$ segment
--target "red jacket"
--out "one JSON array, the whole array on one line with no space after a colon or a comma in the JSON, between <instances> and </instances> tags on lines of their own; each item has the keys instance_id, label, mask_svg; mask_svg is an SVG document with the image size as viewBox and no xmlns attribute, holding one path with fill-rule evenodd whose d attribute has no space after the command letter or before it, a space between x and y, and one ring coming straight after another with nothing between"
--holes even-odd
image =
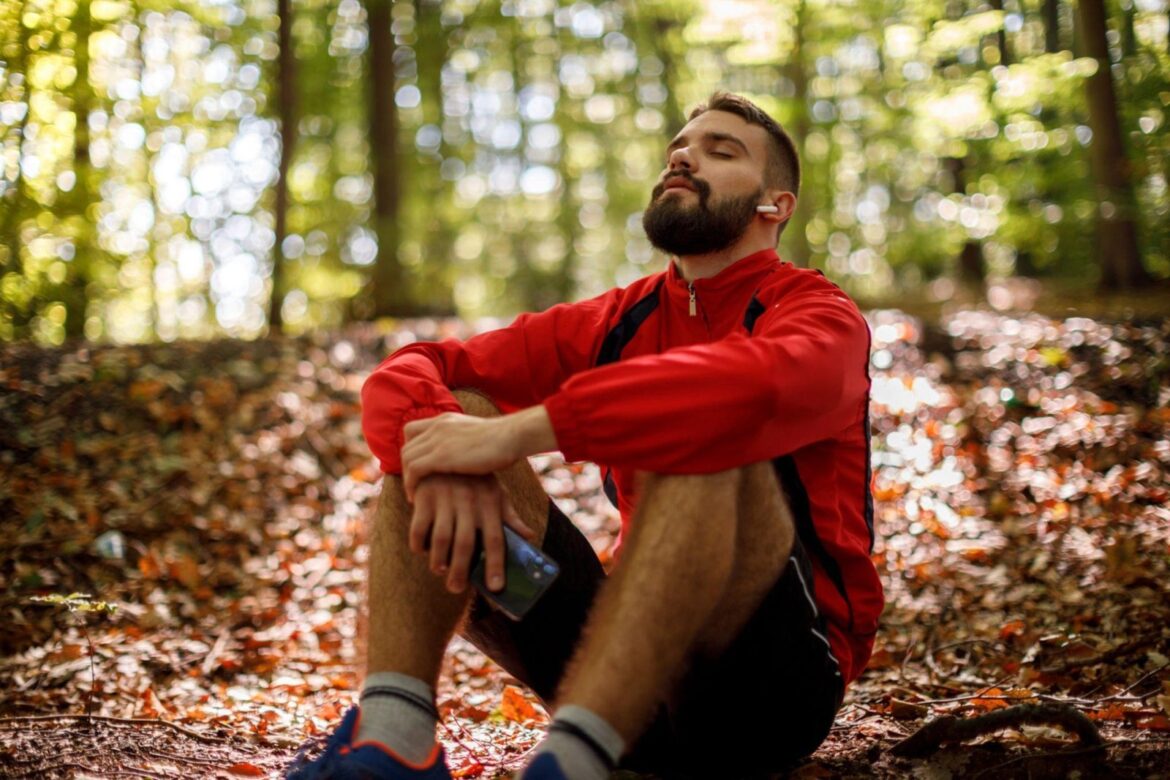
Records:
<instances>
[{"instance_id":1,"label":"red jacket","mask_svg":"<svg viewBox=\"0 0 1170 780\"><path fill-rule=\"evenodd\" d=\"M505 413L544 403L560 448L567 460L589 460L602 465L611 497L616 496L625 530L636 506L634 470L662 473L708 473L765 460L773 461L784 486L801 538L813 561L815 598L827 621L829 640L846 682L858 676L869 657L884 597L870 554L873 539L869 465L868 380L869 330L854 303L818 272L794 268L768 249L745 257L715 276L687 284L674 267L588 300L518 317L510 326L460 342L416 343L398 350L372 373L362 389L363 430L385 473L401 472L402 427L408 421L460 409L449 388L473 387L490 396Z\"/></svg>"}]
</instances>

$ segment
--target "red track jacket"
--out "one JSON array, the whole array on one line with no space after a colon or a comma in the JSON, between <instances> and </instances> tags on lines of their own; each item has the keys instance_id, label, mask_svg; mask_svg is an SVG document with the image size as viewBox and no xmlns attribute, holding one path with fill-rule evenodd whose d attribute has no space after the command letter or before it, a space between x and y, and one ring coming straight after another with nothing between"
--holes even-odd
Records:
<instances>
[{"instance_id":1,"label":"red track jacket","mask_svg":"<svg viewBox=\"0 0 1170 780\"><path fill-rule=\"evenodd\" d=\"M884 597L870 554L873 536L869 462L868 377L869 330L854 303L818 272L794 268L768 249L745 257L715 276L688 285L671 262L669 269L592 299L519 316L510 326L459 342L415 343L398 350L373 372L362 389L363 431L384 472L401 473L402 428L408 421L460 409L449 388L473 387L490 396L505 413L544 403L565 459L598 462L627 529L635 505L634 470L662 473L708 473L765 460L773 461L789 500L800 537L813 563L815 599L826 619L830 643L846 683L857 677L869 658Z\"/></svg>"}]
</instances>

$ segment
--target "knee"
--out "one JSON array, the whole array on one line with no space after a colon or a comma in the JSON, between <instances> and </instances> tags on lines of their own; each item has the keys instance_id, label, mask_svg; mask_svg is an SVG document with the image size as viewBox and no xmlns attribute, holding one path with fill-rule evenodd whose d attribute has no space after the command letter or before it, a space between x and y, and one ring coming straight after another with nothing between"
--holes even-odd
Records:
<instances>
[{"instance_id":1,"label":"knee","mask_svg":"<svg viewBox=\"0 0 1170 780\"><path fill-rule=\"evenodd\" d=\"M636 488L639 496L646 496L652 493L665 492L673 495L717 498L726 497L733 498L742 478L742 469L731 469L714 473L698 474L662 474L650 472L637 472L636 477Z\"/></svg>"},{"instance_id":2,"label":"knee","mask_svg":"<svg viewBox=\"0 0 1170 780\"><path fill-rule=\"evenodd\" d=\"M473 388L460 388L453 391L453 395L462 408L465 414L480 417L496 417L502 414L490 398L481 392Z\"/></svg>"},{"instance_id":3,"label":"knee","mask_svg":"<svg viewBox=\"0 0 1170 780\"><path fill-rule=\"evenodd\" d=\"M374 530L390 528L405 528L409 527L413 511L411 506L406 497L401 475L395 474L383 474L381 490L373 515L373 522Z\"/></svg>"}]
</instances>

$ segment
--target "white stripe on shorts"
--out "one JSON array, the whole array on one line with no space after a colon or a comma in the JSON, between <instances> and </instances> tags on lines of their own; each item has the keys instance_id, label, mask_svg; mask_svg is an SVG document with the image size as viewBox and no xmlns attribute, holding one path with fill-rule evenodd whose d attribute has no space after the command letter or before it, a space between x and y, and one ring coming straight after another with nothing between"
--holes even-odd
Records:
<instances>
[{"instance_id":1,"label":"white stripe on shorts","mask_svg":"<svg viewBox=\"0 0 1170 780\"><path fill-rule=\"evenodd\" d=\"M798 561L790 559L790 563L793 567L797 575L806 598L812 609L814 618L819 617L819 611L809 589ZM815 636L825 643L829 657L837 668L836 676L841 676L840 669L840 663L832 651L831 644L827 638L813 627L811 631Z\"/></svg>"}]
</instances>

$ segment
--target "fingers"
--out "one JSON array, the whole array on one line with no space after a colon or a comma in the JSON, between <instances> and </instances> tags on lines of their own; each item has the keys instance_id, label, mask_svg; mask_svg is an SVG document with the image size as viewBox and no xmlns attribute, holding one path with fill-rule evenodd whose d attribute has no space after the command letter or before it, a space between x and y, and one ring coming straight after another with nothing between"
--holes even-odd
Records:
<instances>
[{"instance_id":1,"label":"fingers","mask_svg":"<svg viewBox=\"0 0 1170 780\"><path fill-rule=\"evenodd\" d=\"M415 554L426 556L430 570L436 575L445 577L445 586L452 594L466 590L470 572L478 562L474 558L477 535L481 535L484 553L484 583L493 591L501 590L506 584L506 543L503 528L505 523L530 542L535 540L536 532L521 519L494 476L440 475L432 476L419 485L408 535L409 547Z\"/></svg>"},{"instance_id":2,"label":"fingers","mask_svg":"<svg viewBox=\"0 0 1170 780\"><path fill-rule=\"evenodd\" d=\"M528 541L535 541L536 535L536 531L523 521L513 506L506 493L500 490L500 506L501 515L505 524Z\"/></svg>"},{"instance_id":3,"label":"fingers","mask_svg":"<svg viewBox=\"0 0 1170 780\"><path fill-rule=\"evenodd\" d=\"M433 491L424 491L419 492L418 500L414 502L412 518L408 533L408 544L411 551L416 554L426 554L428 547L428 537L432 527L435 515L435 495Z\"/></svg>"},{"instance_id":4,"label":"fingers","mask_svg":"<svg viewBox=\"0 0 1170 780\"><path fill-rule=\"evenodd\" d=\"M432 572L438 575L444 575L449 570L450 548L454 533L454 509L449 494L440 490L436 507L434 523L432 527L429 557L429 566Z\"/></svg>"},{"instance_id":5,"label":"fingers","mask_svg":"<svg viewBox=\"0 0 1170 780\"><path fill-rule=\"evenodd\" d=\"M453 488L454 506L454 531L447 582L447 589L453 593L461 592L466 586L468 572L472 563L471 558L475 545L477 529L476 515L477 505L475 490L465 482L461 482Z\"/></svg>"},{"instance_id":6,"label":"fingers","mask_svg":"<svg viewBox=\"0 0 1170 780\"><path fill-rule=\"evenodd\" d=\"M489 590L498 591L504 587L505 559L505 541L501 521L501 496L502 492L496 484L488 485L481 503L481 529L484 552L485 571L485 581Z\"/></svg>"}]
</instances>

